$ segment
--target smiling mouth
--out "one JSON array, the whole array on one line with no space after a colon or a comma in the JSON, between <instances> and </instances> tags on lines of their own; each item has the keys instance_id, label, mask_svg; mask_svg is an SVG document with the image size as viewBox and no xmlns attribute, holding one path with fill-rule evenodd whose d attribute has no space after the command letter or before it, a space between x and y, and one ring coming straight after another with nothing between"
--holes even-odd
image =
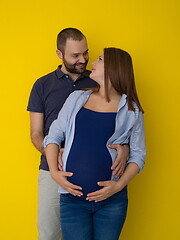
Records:
<instances>
[{"instance_id":1,"label":"smiling mouth","mask_svg":"<svg viewBox=\"0 0 180 240\"><path fill-rule=\"evenodd\" d=\"M85 68L85 64L77 64L74 66L81 68Z\"/></svg>"}]
</instances>

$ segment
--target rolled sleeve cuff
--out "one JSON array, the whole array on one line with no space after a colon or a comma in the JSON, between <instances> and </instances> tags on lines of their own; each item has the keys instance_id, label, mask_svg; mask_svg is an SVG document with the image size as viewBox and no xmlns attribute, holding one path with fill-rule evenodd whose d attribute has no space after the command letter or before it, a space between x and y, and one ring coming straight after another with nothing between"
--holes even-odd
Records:
<instances>
[{"instance_id":1,"label":"rolled sleeve cuff","mask_svg":"<svg viewBox=\"0 0 180 240\"><path fill-rule=\"evenodd\" d=\"M42 144L45 150L45 148L46 148L48 144L56 144L60 147L58 148L61 148L61 141L56 139L56 138L46 136L44 139L43 143Z\"/></svg>"},{"instance_id":2,"label":"rolled sleeve cuff","mask_svg":"<svg viewBox=\"0 0 180 240\"><path fill-rule=\"evenodd\" d=\"M128 159L127 164L132 163L136 163L137 164L139 168L139 172L137 173L141 173L144 167L144 160L142 160L138 159L138 160L135 158L129 158L129 161Z\"/></svg>"}]
</instances>

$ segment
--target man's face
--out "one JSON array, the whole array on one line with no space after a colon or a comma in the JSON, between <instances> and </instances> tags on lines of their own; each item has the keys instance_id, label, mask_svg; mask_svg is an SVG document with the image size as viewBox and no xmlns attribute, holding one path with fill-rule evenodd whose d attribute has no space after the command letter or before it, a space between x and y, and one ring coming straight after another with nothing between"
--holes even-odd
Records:
<instances>
[{"instance_id":1,"label":"man's face","mask_svg":"<svg viewBox=\"0 0 180 240\"><path fill-rule=\"evenodd\" d=\"M64 54L62 54L62 58L63 64L67 71L70 73L80 74L84 72L86 68L89 58L88 53L88 49L86 39L82 39L81 41L77 41L70 39L69 38L66 42L66 45L64 50Z\"/></svg>"}]
</instances>

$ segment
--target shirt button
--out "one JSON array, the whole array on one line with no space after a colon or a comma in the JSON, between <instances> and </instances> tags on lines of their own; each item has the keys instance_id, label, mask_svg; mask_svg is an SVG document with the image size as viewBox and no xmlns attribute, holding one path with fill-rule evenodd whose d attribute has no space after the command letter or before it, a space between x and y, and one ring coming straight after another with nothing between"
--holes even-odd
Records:
<instances>
[{"instance_id":1,"label":"shirt button","mask_svg":"<svg viewBox=\"0 0 180 240\"><path fill-rule=\"evenodd\" d=\"M74 84L73 86L75 87L77 85Z\"/></svg>"},{"instance_id":2,"label":"shirt button","mask_svg":"<svg viewBox=\"0 0 180 240\"><path fill-rule=\"evenodd\" d=\"M66 78L68 78L68 75L66 75Z\"/></svg>"}]
</instances>

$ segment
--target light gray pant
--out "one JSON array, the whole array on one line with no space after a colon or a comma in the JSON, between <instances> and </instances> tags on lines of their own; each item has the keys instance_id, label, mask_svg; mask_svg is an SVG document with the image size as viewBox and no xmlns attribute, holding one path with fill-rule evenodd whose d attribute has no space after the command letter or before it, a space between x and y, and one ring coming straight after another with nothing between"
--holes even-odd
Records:
<instances>
[{"instance_id":1,"label":"light gray pant","mask_svg":"<svg viewBox=\"0 0 180 240\"><path fill-rule=\"evenodd\" d=\"M38 232L39 230L38 240L59 240L63 238L61 238L60 217L60 205L59 201L60 199L60 195L58 192L58 184L55 183L52 179L49 171L42 170L41 169L39 173L38 184Z\"/></svg>"}]
</instances>

